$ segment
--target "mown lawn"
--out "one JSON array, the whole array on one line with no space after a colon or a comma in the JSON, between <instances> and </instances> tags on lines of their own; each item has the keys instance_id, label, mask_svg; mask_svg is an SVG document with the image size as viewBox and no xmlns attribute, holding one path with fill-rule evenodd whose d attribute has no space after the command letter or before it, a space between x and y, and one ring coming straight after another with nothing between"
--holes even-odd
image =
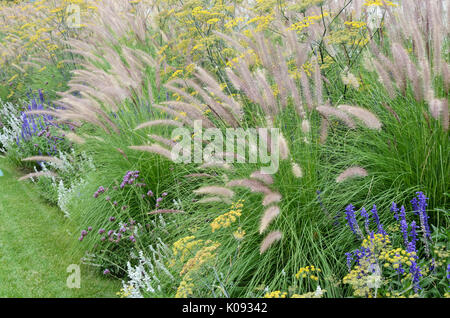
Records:
<instances>
[{"instance_id":1,"label":"mown lawn","mask_svg":"<svg viewBox=\"0 0 450 318\"><path fill-rule=\"evenodd\" d=\"M5 176L0 176L0 297L117 297L115 293L121 289L120 281L106 278L85 265L80 264L80 260L83 255L76 252L74 245L78 243L73 224L55 207L50 206L40 199L36 189L29 182L20 182L16 180L20 174L7 164L4 159L0 157L0 168ZM67 267L71 264L79 264L81 269L81 288L68 288L66 283L70 273L67 272Z\"/></svg>"}]
</instances>

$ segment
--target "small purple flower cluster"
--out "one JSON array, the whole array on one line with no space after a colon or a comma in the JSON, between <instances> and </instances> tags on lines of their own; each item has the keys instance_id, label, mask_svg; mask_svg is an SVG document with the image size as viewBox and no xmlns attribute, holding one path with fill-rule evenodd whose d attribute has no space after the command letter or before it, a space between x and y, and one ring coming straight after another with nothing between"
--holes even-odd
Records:
<instances>
[{"instance_id":1,"label":"small purple flower cluster","mask_svg":"<svg viewBox=\"0 0 450 318\"><path fill-rule=\"evenodd\" d=\"M136 224L136 221L132 219L129 219L129 224L127 223L122 224L117 231L112 229L107 232L106 233L106 229L102 228L98 229L98 235L100 235L100 241L104 242L107 241L115 243L119 243L123 237L127 232L132 233L127 238L134 243L136 242L135 234L133 234L134 229ZM83 230L81 234L80 241L87 235L87 231ZM108 221L113 222L117 219L114 217L110 217ZM88 227L88 231L92 231L92 227Z\"/></svg>"},{"instance_id":2,"label":"small purple flower cluster","mask_svg":"<svg viewBox=\"0 0 450 318\"><path fill-rule=\"evenodd\" d=\"M122 189L127 185L133 185L142 188L147 186L147 184L143 182L136 183L136 181L139 177L140 171L129 171L125 174L119 188ZM167 192L163 192L160 197L156 197L155 208L159 208L163 200L168 194ZM101 186L100 186L97 191L93 194L94 198L99 198L100 194L104 193L109 190ZM140 194L139 197L144 200L148 197L154 197L155 195L152 190L148 190L145 194ZM111 202L112 199L110 195L105 197L105 201ZM128 209L128 206L125 205L121 207L122 212ZM112 204L115 208L119 205L117 201L113 201ZM116 185L111 188L115 191L119 189Z\"/></svg>"},{"instance_id":3,"label":"small purple flower cluster","mask_svg":"<svg viewBox=\"0 0 450 318\"><path fill-rule=\"evenodd\" d=\"M95 197L93 198L98 198L100 194L102 194L106 192L106 189L102 186L100 186L96 192L95 192L93 196Z\"/></svg>"},{"instance_id":4,"label":"small purple flower cluster","mask_svg":"<svg viewBox=\"0 0 450 318\"><path fill-rule=\"evenodd\" d=\"M88 233L88 232L92 231L92 227L88 227L87 232L86 230L82 230L81 233L81 235L78 240L81 242Z\"/></svg>"},{"instance_id":5,"label":"small purple flower cluster","mask_svg":"<svg viewBox=\"0 0 450 318\"><path fill-rule=\"evenodd\" d=\"M162 202L164 197L167 196L167 193L165 192L161 194L161 197L158 197L156 200L155 208L156 206L156 208L160 207L160 202Z\"/></svg>"},{"instance_id":6,"label":"small purple flower cluster","mask_svg":"<svg viewBox=\"0 0 450 318\"><path fill-rule=\"evenodd\" d=\"M123 178L123 180L120 186L121 190L122 189L126 186L124 185L132 185L136 180L139 176L140 171L128 171Z\"/></svg>"}]
</instances>

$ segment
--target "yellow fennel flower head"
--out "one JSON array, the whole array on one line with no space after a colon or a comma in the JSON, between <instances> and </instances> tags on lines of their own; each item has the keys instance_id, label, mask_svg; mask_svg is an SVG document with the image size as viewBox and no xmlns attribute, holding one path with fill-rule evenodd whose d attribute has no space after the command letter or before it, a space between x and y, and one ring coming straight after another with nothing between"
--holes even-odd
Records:
<instances>
[{"instance_id":1,"label":"yellow fennel flower head","mask_svg":"<svg viewBox=\"0 0 450 318\"><path fill-rule=\"evenodd\" d=\"M240 226L237 231L236 229L235 233L234 231L233 234L234 238L239 241L244 239L246 233Z\"/></svg>"},{"instance_id":2,"label":"yellow fennel flower head","mask_svg":"<svg viewBox=\"0 0 450 318\"><path fill-rule=\"evenodd\" d=\"M392 2L393 1L383 0L366 0L366 2L362 5L367 6L377 6L381 7L385 6L396 7L399 5Z\"/></svg>"},{"instance_id":3,"label":"yellow fennel flower head","mask_svg":"<svg viewBox=\"0 0 450 318\"><path fill-rule=\"evenodd\" d=\"M197 271L205 264L215 259L216 256L215 251L219 248L220 244L214 242L206 241L212 245L208 245L204 246L195 253L194 257L190 258L183 267L180 273L180 277L181 276Z\"/></svg>"},{"instance_id":4,"label":"yellow fennel flower head","mask_svg":"<svg viewBox=\"0 0 450 318\"><path fill-rule=\"evenodd\" d=\"M214 219L210 225L213 233L214 232L221 228L225 228L230 227L232 223L234 223L237 219L237 218L241 216L242 212L241 208L243 207L242 201L240 200L235 203L232 204L230 211L223 214Z\"/></svg>"},{"instance_id":5,"label":"yellow fennel flower head","mask_svg":"<svg viewBox=\"0 0 450 318\"><path fill-rule=\"evenodd\" d=\"M287 296L287 292L282 292L278 290L279 291L275 291L268 293L267 292L264 296L264 298L286 298Z\"/></svg>"},{"instance_id":6,"label":"yellow fennel flower head","mask_svg":"<svg viewBox=\"0 0 450 318\"><path fill-rule=\"evenodd\" d=\"M196 241L195 236L189 236L182 238L175 242L172 247L172 252L174 256L174 257L178 257L181 262L185 262L184 261L187 257L188 256L193 255L195 250L200 246L203 244L203 240L197 240Z\"/></svg>"},{"instance_id":7,"label":"yellow fennel flower head","mask_svg":"<svg viewBox=\"0 0 450 318\"><path fill-rule=\"evenodd\" d=\"M133 289L134 291L134 286L132 285L130 285L123 288L118 292L115 294L121 298L126 298L130 296L131 296Z\"/></svg>"},{"instance_id":8,"label":"yellow fennel flower head","mask_svg":"<svg viewBox=\"0 0 450 318\"><path fill-rule=\"evenodd\" d=\"M177 294L176 292L175 298L187 298L193 296L193 288L196 286L190 281L192 280L188 277L185 277L181 282L177 289Z\"/></svg>"},{"instance_id":9,"label":"yellow fennel flower head","mask_svg":"<svg viewBox=\"0 0 450 318\"><path fill-rule=\"evenodd\" d=\"M301 267L295 276L298 280L300 278L305 278L309 276L310 279L318 281L318 276L313 274L313 273L317 273L321 272L321 270L320 268L316 268L313 264L312 266Z\"/></svg>"}]
</instances>

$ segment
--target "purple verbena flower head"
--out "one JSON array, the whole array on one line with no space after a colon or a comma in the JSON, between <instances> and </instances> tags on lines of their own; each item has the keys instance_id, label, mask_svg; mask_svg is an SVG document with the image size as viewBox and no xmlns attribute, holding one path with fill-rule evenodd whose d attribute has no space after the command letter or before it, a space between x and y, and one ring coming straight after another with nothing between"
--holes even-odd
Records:
<instances>
[{"instance_id":1,"label":"purple verbena flower head","mask_svg":"<svg viewBox=\"0 0 450 318\"><path fill-rule=\"evenodd\" d=\"M105 269L103 272L104 275L106 275L110 274L110 270L109 269Z\"/></svg>"},{"instance_id":2,"label":"purple verbena flower head","mask_svg":"<svg viewBox=\"0 0 450 318\"><path fill-rule=\"evenodd\" d=\"M105 228L104 230L103 228L99 230L98 233L101 234L105 233Z\"/></svg>"},{"instance_id":3,"label":"purple verbena flower head","mask_svg":"<svg viewBox=\"0 0 450 318\"><path fill-rule=\"evenodd\" d=\"M109 221L112 222L116 220L116 218L112 216L112 217L109 218Z\"/></svg>"},{"instance_id":4,"label":"purple verbena flower head","mask_svg":"<svg viewBox=\"0 0 450 318\"><path fill-rule=\"evenodd\" d=\"M139 176L140 171L128 171L123 178L123 180L120 186L121 190L122 189L126 186L124 185L132 185L136 180Z\"/></svg>"},{"instance_id":5,"label":"purple verbena flower head","mask_svg":"<svg viewBox=\"0 0 450 318\"><path fill-rule=\"evenodd\" d=\"M102 186L100 186L96 192L94 194L94 198L98 198L98 196L106 191L106 189Z\"/></svg>"}]
</instances>

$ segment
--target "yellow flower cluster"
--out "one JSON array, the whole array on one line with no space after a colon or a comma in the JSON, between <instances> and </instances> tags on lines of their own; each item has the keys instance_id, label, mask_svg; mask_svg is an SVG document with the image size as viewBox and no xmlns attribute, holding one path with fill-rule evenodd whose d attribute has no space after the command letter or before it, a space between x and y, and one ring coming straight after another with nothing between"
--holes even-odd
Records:
<instances>
[{"instance_id":1,"label":"yellow flower cluster","mask_svg":"<svg viewBox=\"0 0 450 318\"><path fill-rule=\"evenodd\" d=\"M248 21L247 20L247 24L252 24L253 22L256 26L255 31L258 32L265 30L275 18L275 13L273 10L268 14L264 15L260 15L253 18Z\"/></svg>"},{"instance_id":2,"label":"yellow flower cluster","mask_svg":"<svg viewBox=\"0 0 450 318\"><path fill-rule=\"evenodd\" d=\"M297 279L304 278L308 277L313 280L318 281L318 273L322 271L318 268L315 268L315 266L307 266L299 269L299 270L295 276Z\"/></svg>"},{"instance_id":3,"label":"yellow flower cluster","mask_svg":"<svg viewBox=\"0 0 450 318\"><path fill-rule=\"evenodd\" d=\"M324 14L318 15L308 16L302 19L302 20L291 25L289 29L292 30L296 30L294 31L300 32L304 29L314 24L318 21L322 20L325 17L329 16L329 13L327 12L322 13Z\"/></svg>"},{"instance_id":4,"label":"yellow flower cluster","mask_svg":"<svg viewBox=\"0 0 450 318\"><path fill-rule=\"evenodd\" d=\"M22 1L7 2L1 1L0 6L0 48L0 67L8 77L16 75L14 79L19 80L20 84L13 82L9 88L10 92L9 98L13 96L16 92L20 92L22 82L31 74L34 67L37 72L43 72L45 68L39 65L35 61L45 61L56 64L57 68L62 68L62 64L57 63L65 57L60 56L65 48L64 42L70 37L76 38L81 34L80 29L83 25L73 28L69 24L72 20L68 18L74 13L68 9L70 5L77 5L80 10L80 18L87 21L89 16L96 10L96 4L98 0L42 0L30 3ZM31 58L36 58L34 62L30 62Z\"/></svg>"},{"instance_id":5,"label":"yellow flower cluster","mask_svg":"<svg viewBox=\"0 0 450 318\"><path fill-rule=\"evenodd\" d=\"M175 297L176 298L187 298L192 296L193 294L193 289L195 286L189 277L185 277L187 278L183 279L177 289L177 291Z\"/></svg>"},{"instance_id":6,"label":"yellow flower cluster","mask_svg":"<svg viewBox=\"0 0 450 318\"><path fill-rule=\"evenodd\" d=\"M163 54L161 57L177 65L185 65L188 60L195 62L206 58L210 61L222 65L229 56L225 56L223 51L219 51L212 48L220 46L221 39L213 31L218 31L224 33L245 20L234 15L236 2L231 0L226 0L210 2L199 0L191 0L180 4L178 1L168 0L161 1L155 0L160 8L160 12L156 18L159 25L169 26L176 24L178 29L176 38L169 39L167 45L158 53Z\"/></svg>"},{"instance_id":7,"label":"yellow flower cluster","mask_svg":"<svg viewBox=\"0 0 450 318\"><path fill-rule=\"evenodd\" d=\"M407 253L405 250L401 248L396 248L398 249L394 249L386 251L382 251L379 256L379 259L385 262L383 266L386 267L392 266L395 269L399 269L400 265L404 264L408 266L411 266L413 261L416 259L413 257L417 254L414 252Z\"/></svg>"},{"instance_id":8,"label":"yellow flower cluster","mask_svg":"<svg viewBox=\"0 0 450 318\"><path fill-rule=\"evenodd\" d=\"M391 242L389 236L387 235L382 234L378 233L379 234L374 234L372 238L370 235L365 238L362 243L362 247L366 248L370 248L371 251L381 251L385 249L390 246Z\"/></svg>"},{"instance_id":9,"label":"yellow flower cluster","mask_svg":"<svg viewBox=\"0 0 450 318\"><path fill-rule=\"evenodd\" d=\"M365 37L359 29L352 28L348 30L341 30L331 31L329 36L325 37L327 38L329 44L345 45L352 46L358 46L363 47L371 40L367 34Z\"/></svg>"},{"instance_id":10,"label":"yellow flower cluster","mask_svg":"<svg viewBox=\"0 0 450 318\"><path fill-rule=\"evenodd\" d=\"M285 298L287 297L287 293L286 292L282 292L278 290L279 291L275 291L268 293L265 294L264 298Z\"/></svg>"},{"instance_id":11,"label":"yellow flower cluster","mask_svg":"<svg viewBox=\"0 0 450 318\"><path fill-rule=\"evenodd\" d=\"M368 270L372 264L368 259L362 258L364 259L360 260L361 265L357 265L352 269L350 273L343 278L343 283L351 285L353 289L354 296L363 297L371 297L371 290L368 284Z\"/></svg>"},{"instance_id":12,"label":"yellow flower cluster","mask_svg":"<svg viewBox=\"0 0 450 318\"><path fill-rule=\"evenodd\" d=\"M393 1L383 0L366 0L366 2L362 5L367 6L380 6L378 7L387 6L396 7L399 5L392 2Z\"/></svg>"},{"instance_id":13,"label":"yellow flower cluster","mask_svg":"<svg viewBox=\"0 0 450 318\"><path fill-rule=\"evenodd\" d=\"M234 233L233 231L233 235L235 239L239 241L244 239L246 233L245 230L243 230L240 226Z\"/></svg>"},{"instance_id":14,"label":"yellow flower cluster","mask_svg":"<svg viewBox=\"0 0 450 318\"><path fill-rule=\"evenodd\" d=\"M205 264L214 259L216 255L214 253L221 244L214 242L208 240L204 243L212 245L206 245L201 248L196 252L195 256L188 260L180 272L180 276L186 275L188 273L192 271L196 271Z\"/></svg>"},{"instance_id":15,"label":"yellow flower cluster","mask_svg":"<svg viewBox=\"0 0 450 318\"><path fill-rule=\"evenodd\" d=\"M365 22L359 21L346 21L345 20L344 25L350 26L349 27L358 29L363 28L365 28L367 24Z\"/></svg>"},{"instance_id":16,"label":"yellow flower cluster","mask_svg":"<svg viewBox=\"0 0 450 318\"><path fill-rule=\"evenodd\" d=\"M235 222L241 215L242 214L243 200L239 200L238 202L232 204L230 211L223 214L213 220L211 224L212 232L213 232L221 228L226 228L231 226L231 224Z\"/></svg>"},{"instance_id":17,"label":"yellow flower cluster","mask_svg":"<svg viewBox=\"0 0 450 318\"><path fill-rule=\"evenodd\" d=\"M175 297L180 298L184 298L192 296L195 285L192 278L196 275L202 275L202 269L208 264L216 258L216 250L220 247L219 243L209 240L204 240L198 239L194 236L188 236L178 240L173 244L172 249L174 260L173 258L168 266L173 267L177 264L177 262L182 264L180 274L182 278Z\"/></svg>"},{"instance_id":18,"label":"yellow flower cluster","mask_svg":"<svg viewBox=\"0 0 450 318\"><path fill-rule=\"evenodd\" d=\"M439 266L446 265L448 260L450 256L450 251L448 251L446 247L441 245L437 245L434 249L434 252L436 256L436 266Z\"/></svg>"},{"instance_id":19,"label":"yellow flower cluster","mask_svg":"<svg viewBox=\"0 0 450 318\"><path fill-rule=\"evenodd\" d=\"M126 298L130 296L131 295L134 288L133 285L130 285L125 288L121 288L121 290L115 294L121 298Z\"/></svg>"},{"instance_id":20,"label":"yellow flower cluster","mask_svg":"<svg viewBox=\"0 0 450 318\"><path fill-rule=\"evenodd\" d=\"M187 259L188 256L193 256L194 252L198 247L203 245L204 241L200 239L198 240L195 239L195 236L188 236L183 238L182 238L175 242L172 247L173 256L183 262Z\"/></svg>"}]
</instances>

